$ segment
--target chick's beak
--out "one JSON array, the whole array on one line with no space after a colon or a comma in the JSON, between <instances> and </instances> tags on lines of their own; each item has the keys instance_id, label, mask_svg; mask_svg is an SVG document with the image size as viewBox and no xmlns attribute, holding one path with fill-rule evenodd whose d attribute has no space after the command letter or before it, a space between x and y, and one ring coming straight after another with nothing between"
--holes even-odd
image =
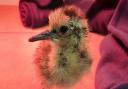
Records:
<instances>
[{"instance_id":1,"label":"chick's beak","mask_svg":"<svg viewBox=\"0 0 128 89\"><path fill-rule=\"evenodd\" d=\"M46 31L48 32L43 32L34 36L30 37L28 41L31 42L42 40L46 40L51 39L54 35L54 33L50 32Z\"/></svg>"}]
</instances>

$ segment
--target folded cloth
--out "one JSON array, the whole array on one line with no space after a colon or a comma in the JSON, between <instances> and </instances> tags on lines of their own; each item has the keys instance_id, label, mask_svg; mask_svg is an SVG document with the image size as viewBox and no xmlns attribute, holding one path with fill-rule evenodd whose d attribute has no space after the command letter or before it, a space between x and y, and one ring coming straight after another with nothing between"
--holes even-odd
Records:
<instances>
[{"instance_id":1,"label":"folded cloth","mask_svg":"<svg viewBox=\"0 0 128 89\"><path fill-rule=\"evenodd\" d=\"M128 49L128 0L120 0L120 2L117 7L111 20L108 26L108 28L109 32L110 32L117 38L122 41L122 42Z\"/></svg>"},{"instance_id":2,"label":"folded cloth","mask_svg":"<svg viewBox=\"0 0 128 89\"><path fill-rule=\"evenodd\" d=\"M94 2L87 11L86 13L87 19L88 17L88 21L89 23L91 28L90 31L95 32L97 32L103 34L107 34L108 33L107 26L113 14L113 12L117 4L118 3L116 2L120 0L97 0L95 1Z\"/></svg>"},{"instance_id":3,"label":"folded cloth","mask_svg":"<svg viewBox=\"0 0 128 89\"><path fill-rule=\"evenodd\" d=\"M108 7L97 10L96 14L91 17L89 25L90 24L98 29L92 30L93 31L100 33L100 32L102 33L107 30L107 34L101 44L100 48L101 58L98 64L98 65L95 78L95 85L96 89L128 89L128 0L120 0L116 6L116 7L112 8L114 7L108 8ZM97 24L100 24L103 26L101 29ZM103 15L105 11L106 11L106 15L105 16ZM109 19L107 21L106 18L108 15ZM104 25L106 25L106 28L108 29L104 29ZM105 23L106 21L106 24L103 25L103 21ZM111 14L110 16L110 14L111 10L113 10ZM92 15L89 15L90 11L88 14L89 17L90 16ZM88 10L92 10L92 11L94 10L90 9ZM109 10L110 12L108 12ZM96 21L93 21L94 20Z\"/></svg>"},{"instance_id":4,"label":"folded cloth","mask_svg":"<svg viewBox=\"0 0 128 89\"><path fill-rule=\"evenodd\" d=\"M20 0L19 5L20 16L23 24L24 26L29 27L35 28L43 26L47 24L48 22L48 16L51 11L56 8L62 5L62 0Z\"/></svg>"},{"instance_id":5,"label":"folded cloth","mask_svg":"<svg viewBox=\"0 0 128 89\"><path fill-rule=\"evenodd\" d=\"M108 30L107 27L113 14L114 10L115 9L106 9L102 10L98 13L97 13L92 19L90 15L90 19L88 21L90 27L90 31L93 32L97 32L103 35L108 34ZM93 13L95 13L94 11ZM93 14L92 13L92 15L93 15Z\"/></svg>"},{"instance_id":6,"label":"folded cloth","mask_svg":"<svg viewBox=\"0 0 128 89\"><path fill-rule=\"evenodd\" d=\"M105 36L104 40L102 41L100 49L101 57L100 61L97 68L95 79L95 85L96 89L126 89L122 87L128 87L128 50L127 51L123 45L122 45L121 41L114 37L113 36L112 34L107 34L109 35ZM125 85L126 83L127 85Z\"/></svg>"},{"instance_id":7,"label":"folded cloth","mask_svg":"<svg viewBox=\"0 0 128 89\"><path fill-rule=\"evenodd\" d=\"M20 3L19 7L20 9L20 14L23 25L25 26L34 28L39 27L43 25L46 25L48 21L48 18L47 17L51 10L42 10L36 6L36 4L32 2L28 2L24 1L25 2Z\"/></svg>"}]
</instances>

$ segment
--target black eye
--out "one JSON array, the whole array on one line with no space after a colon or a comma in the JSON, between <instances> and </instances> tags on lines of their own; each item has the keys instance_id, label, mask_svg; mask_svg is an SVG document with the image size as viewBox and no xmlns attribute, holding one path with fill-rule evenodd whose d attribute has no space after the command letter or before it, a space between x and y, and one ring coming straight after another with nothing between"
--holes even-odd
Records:
<instances>
[{"instance_id":1,"label":"black eye","mask_svg":"<svg viewBox=\"0 0 128 89\"><path fill-rule=\"evenodd\" d=\"M60 32L64 34L65 33L68 31L68 27L66 26L61 26L60 28Z\"/></svg>"}]
</instances>

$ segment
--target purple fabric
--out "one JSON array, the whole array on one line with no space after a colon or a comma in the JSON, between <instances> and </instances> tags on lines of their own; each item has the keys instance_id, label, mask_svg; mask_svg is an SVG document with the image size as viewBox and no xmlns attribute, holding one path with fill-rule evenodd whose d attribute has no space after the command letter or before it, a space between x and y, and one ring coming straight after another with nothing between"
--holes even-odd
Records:
<instances>
[{"instance_id":1,"label":"purple fabric","mask_svg":"<svg viewBox=\"0 0 128 89\"><path fill-rule=\"evenodd\" d=\"M48 21L48 18L47 17L51 10L42 10L36 6L36 4L32 2L24 2L26 1L23 2L19 5L20 9L20 13L21 19L24 25L25 26L35 28L35 27L39 27L43 25L46 25Z\"/></svg>"},{"instance_id":2,"label":"purple fabric","mask_svg":"<svg viewBox=\"0 0 128 89\"><path fill-rule=\"evenodd\" d=\"M50 4L51 0L42 0L44 1L40 0L33 0L36 2L41 6L46 6Z\"/></svg>"},{"instance_id":3,"label":"purple fabric","mask_svg":"<svg viewBox=\"0 0 128 89\"><path fill-rule=\"evenodd\" d=\"M109 22L109 19L110 21L112 14L113 16L113 12L117 4L117 1L120 1L118 0L112 0L112 3L110 2L111 0L98 0L94 2L88 10L86 14L87 18L88 16L88 21L90 25L91 28L90 31L97 32L103 34L107 34L108 33L107 26Z\"/></svg>"},{"instance_id":4,"label":"purple fabric","mask_svg":"<svg viewBox=\"0 0 128 89\"><path fill-rule=\"evenodd\" d=\"M89 22L90 30L90 31L95 32L97 32L101 34L108 34L108 32L107 27L110 20L113 14L114 10L115 9L108 9L104 10L101 10L99 14L98 12L93 18L94 19L87 21Z\"/></svg>"},{"instance_id":5,"label":"purple fabric","mask_svg":"<svg viewBox=\"0 0 128 89\"><path fill-rule=\"evenodd\" d=\"M103 41L100 48L101 56L100 62L99 62L96 74L96 78L95 82L96 86L96 89L119 89L116 87L118 87L126 83L128 83L128 57L127 50L125 48L118 39L112 36L112 34L108 34Z\"/></svg>"},{"instance_id":6,"label":"purple fabric","mask_svg":"<svg viewBox=\"0 0 128 89\"><path fill-rule=\"evenodd\" d=\"M108 26L108 28L109 32L110 32L117 38L122 41L124 45L128 48L128 0L120 0L120 2L117 7L113 16Z\"/></svg>"},{"instance_id":7,"label":"purple fabric","mask_svg":"<svg viewBox=\"0 0 128 89\"><path fill-rule=\"evenodd\" d=\"M106 8L107 7L108 8L115 7L117 4L119 0L96 0L96 2L97 2L102 5L102 6Z\"/></svg>"},{"instance_id":8,"label":"purple fabric","mask_svg":"<svg viewBox=\"0 0 128 89\"><path fill-rule=\"evenodd\" d=\"M20 15L22 22L24 26L29 27L35 28L43 26L47 24L48 22L48 16L51 11L56 8L60 6L62 6L63 3L62 0L20 0L19 3L19 7Z\"/></svg>"},{"instance_id":9,"label":"purple fabric","mask_svg":"<svg viewBox=\"0 0 128 89\"><path fill-rule=\"evenodd\" d=\"M107 34L101 44L100 48L101 58L97 68L95 79L96 79L95 81L96 89L128 89L128 0L120 0L116 6L114 7L110 7L108 8L107 6L103 8L100 8L102 7L95 4L92 4L87 13L91 27L92 27L92 31L99 33L105 33ZM94 7L98 7L99 8L94 8ZM101 0L96 0L99 1Z\"/></svg>"}]
</instances>

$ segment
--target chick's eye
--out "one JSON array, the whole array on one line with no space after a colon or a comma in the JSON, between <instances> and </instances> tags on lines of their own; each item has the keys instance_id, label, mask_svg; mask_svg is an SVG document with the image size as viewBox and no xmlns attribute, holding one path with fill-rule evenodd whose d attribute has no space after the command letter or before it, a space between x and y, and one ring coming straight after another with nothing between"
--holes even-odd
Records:
<instances>
[{"instance_id":1,"label":"chick's eye","mask_svg":"<svg viewBox=\"0 0 128 89\"><path fill-rule=\"evenodd\" d=\"M60 33L64 33L63 34L67 32L68 31L68 27L66 26L61 26L60 29Z\"/></svg>"}]
</instances>

